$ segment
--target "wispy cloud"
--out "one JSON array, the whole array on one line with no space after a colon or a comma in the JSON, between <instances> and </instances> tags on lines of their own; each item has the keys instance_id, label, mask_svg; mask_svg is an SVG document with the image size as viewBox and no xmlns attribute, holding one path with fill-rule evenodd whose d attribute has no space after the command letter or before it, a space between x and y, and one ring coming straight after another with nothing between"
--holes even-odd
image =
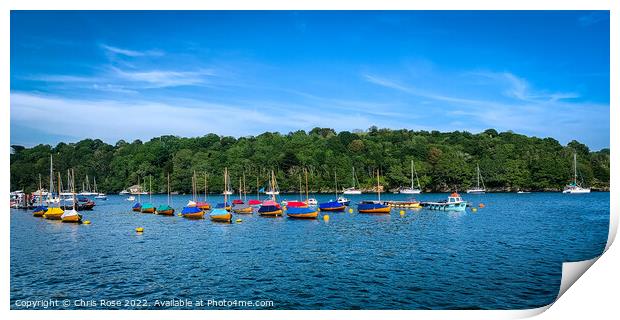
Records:
<instances>
[{"instance_id":1,"label":"wispy cloud","mask_svg":"<svg viewBox=\"0 0 620 320\"><path fill-rule=\"evenodd\" d=\"M596 12L593 12L579 17L578 20L579 24L584 27L592 25L602 21L610 19L609 18L609 12L607 11L600 11Z\"/></svg>"},{"instance_id":2,"label":"wispy cloud","mask_svg":"<svg viewBox=\"0 0 620 320\"><path fill-rule=\"evenodd\" d=\"M140 51L122 48L112 46L104 44L99 45L109 54L120 55L130 57L154 56L162 56L164 55L163 51L157 50L152 50Z\"/></svg>"},{"instance_id":3,"label":"wispy cloud","mask_svg":"<svg viewBox=\"0 0 620 320\"><path fill-rule=\"evenodd\" d=\"M138 71L128 70L123 70L116 68L112 68L115 76L121 80L146 84L152 88L183 86L188 86L205 84L209 82L208 78L217 75L212 69L204 69L196 71L161 70L142 70Z\"/></svg>"}]
</instances>

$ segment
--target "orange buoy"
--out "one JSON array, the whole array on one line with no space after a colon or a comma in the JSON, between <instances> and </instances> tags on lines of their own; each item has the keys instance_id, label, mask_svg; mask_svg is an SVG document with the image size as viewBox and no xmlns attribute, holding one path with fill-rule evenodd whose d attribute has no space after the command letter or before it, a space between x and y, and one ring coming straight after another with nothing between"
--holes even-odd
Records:
<instances>
[{"instance_id":1,"label":"orange buoy","mask_svg":"<svg viewBox=\"0 0 620 320\"><path fill-rule=\"evenodd\" d=\"M486 206L482 203L480 203L479 206L479 208L483 208Z\"/></svg>"}]
</instances>

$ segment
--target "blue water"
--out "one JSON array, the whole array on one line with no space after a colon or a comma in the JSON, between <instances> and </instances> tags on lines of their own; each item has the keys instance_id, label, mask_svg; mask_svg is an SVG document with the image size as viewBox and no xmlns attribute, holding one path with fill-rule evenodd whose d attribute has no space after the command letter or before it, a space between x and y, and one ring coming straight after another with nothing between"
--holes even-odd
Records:
<instances>
[{"instance_id":1,"label":"blue water","mask_svg":"<svg viewBox=\"0 0 620 320\"><path fill-rule=\"evenodd\" d=\"M82 212L91 225L74 225L32 217L31 212L11 209L11 308L17 309L16 300L57 299L144 299L151 303L156 299L272 300L274 309L516 309L537 307L553 302L559 290L562 262L589 259L601 254L606 244L609 224L609 193L595 193L584 195L566 195L559 193L534 193L529 194L503 194L463 195L466 200L487 205L476 212L450 213L420 209L400 215L400 209L394 209L390 215L367 215L355 213L330 213L329 221L261 217L257 215L236 215L243 223L226 224L130 212L131 203L120 196L110 196L108 201L98 201L94 211ZM423 200L443 200L447 194L423 194L416 198ZM174 206L178 211L189 198L185 196L174 196ZM386 194L381 199L406 199L404 195ZM154 205L165 203L165 196L154 196ZM374 195L350 196L354 202ZM320 202L334 197L326 195L317 197ZM134 232L136 227L144 227L144 234ZM139 305L119 308L144 308ZM211 204L219 200L211 196Z\"/></svg>"}]
</instances>

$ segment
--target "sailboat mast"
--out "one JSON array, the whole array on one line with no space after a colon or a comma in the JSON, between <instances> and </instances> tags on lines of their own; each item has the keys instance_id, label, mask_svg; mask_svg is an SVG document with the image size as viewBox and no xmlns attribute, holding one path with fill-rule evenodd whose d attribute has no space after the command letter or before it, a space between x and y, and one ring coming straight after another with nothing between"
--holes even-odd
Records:
<instances>
[{"instance_id":1,"label":"sailboat mast","mask_svg":"<svg viewBox=\"0 0 620 320\"><path fill-rule=\"evenodd\" d=\"M204 197L204 201L207 202L207 175L205 171L204 173L204 184L205 188Z\"/></svg>"},{"instance_id":2,"label":"sailboat mast","mask_svg":"<svg viewBox=\"0 0 620 320\"><path fill-rule=\"evenodd\" d=\"M150 174L149 179L149 202L152 203L152 177Z\"/></svg>"},{"instance_id":3,"label":"sailboat mast","mask_svg":"<svg viewBox=\"0 0 620 320\"><path fill-rule=\"evenodd\" d=\"M70 185L72 195L73 205L73 210L77 209L76 208L75 189L75 184L74 171L72 168L71 173L71 178L72 182Z\"/></svg>"},{"instance_id":4,"label":"sailboat mast","mask_svg":"<svg viewBox=\"0 0 620 320\"><path fill-rule=\"evenodd\" d=\"M58 179L57 184L58 182L59 197L58 196L59 200L59 208L60 206L60 182L61 176L59 171L58 173Z\"/></svg>"},{"instance_id":5,"label":"sailboat mast","mask_svg":"<svg viewBox=\"0 0 620 320\"><path fill-rule=\"evenodd\" d=\"M42 189L41 174L39 174L39 205L42 206Z\"/></svg>"},{"instance_id":6,"label":"sailboat mast","mask_svg":"<svg viewBox=\"0 0 620 320\"><path fill-rule=\"evenodd\" d=\"M227 168L226 166L224 173L224 206L228 205L227 204L227 193L228 189L227 180L228 173L227 172Z\"/></svg>"},{"instance_id":7,"label":"sailboat mast","mask_svg":"<svg viewBox=\"0 0 620 320\"><path fill-rule=\"evenodd\" d=\"M380 196L379 178L379 169L377 169L377 189L378 197L378 201L381 201Z\"/></svg>"},{"instance_id":8,"label":"sailboat mast","mask_svg":"<svg viewBox=\"0 0 620 320\"><path fill-rule=\"evenodd\" d=\"M414 165L413 160L411 160L411 188L412 190L414 186L413 181L413 177Z\"/></svg>"},{"instance_id":9,"label":"sailboat mast","mask_svg":"<svg viewBox=\"0 0 620 320\"><path fill-rule=\"evenodd\" d=\"M170 175L168 172L167 177L167 203L169 207L170 205Z\"/></svg>"},{"instance_id":10,"label":"sailboat mast","mask_svg":"<svg viewBox=\"0 0 620 320\"><path fill-rule=\"evenodd\" d=\"M239 199L242 200L242 177L239 177Z\"/></svg>"},{"instance_id":11,"label":"sailboat mast","mask_svg":"<svg viewBox=\"0 0 620 320\"><path fill-rule=\"evenodd\" d=\"M336 171L334 171L335 185L335 194L337 200L338 197L338 190L337 179L337 175Z\"/></svg>"},{"instance_id":12,"label":"sailboat mast","mask_svg":"<svg viewBox=\"0 0 620 320\"><path fill-rule=\"evenodd\" d=\"M246 179L245 172L243 172L243 190L244 198L244 202L247 201L247 196L246 183Z\"/></svg>"},{"instance_id":13,"label":"sailboat mast","mask_svg":"<svg viewBox=\"0 0 620 320\"><path fill-rule=\"evenodd\" d=\"M477 164L477 188L480 189L480 175L479 164Z\"/></svg>"},{"instance_id":14,"label":"sailboat mast","mask_svg":"<svg viewBox=\"0 0 620 320\"><path fill-rule=\"evenodd\" d=\"M305 175L306 191L306 204L310 203L309 202L309 196L308 192L309 194L308 187L308 176L306 168L304 168L304 170L303 170Z\"/></svg>"},{"instance_id":15,"label":"sailboat mast","mask_svg":"<svg viewBox=\"0 0 620 320\"><path fill-rule=\"evenodd\" d=\"M272 171L272 199L275 203L276 200L275 193L275 174L273 170Z\"/></svg>"},{"instance_id":16,"label":"sailboat mast","mask_svg":"<svg viewBox=\"0 0 620 320\"><path fill-rule=\"evenodd\" d=\"M576 157L576 153L574 153L574 184L577 185L577 166Z\"/></svg>"},{"instance_id":17,"label":"sailboat mast","mask_svg":"<svg viewBox=\"0 0 620 320\"><path fill-rule=\"evenodd\" d=\"M51 196L52 204L53 202L53 187L54 189L53 180L53 164L52 155L50 155L50 188L48 198L49 200Z\"/></svg>"}]
</instances>

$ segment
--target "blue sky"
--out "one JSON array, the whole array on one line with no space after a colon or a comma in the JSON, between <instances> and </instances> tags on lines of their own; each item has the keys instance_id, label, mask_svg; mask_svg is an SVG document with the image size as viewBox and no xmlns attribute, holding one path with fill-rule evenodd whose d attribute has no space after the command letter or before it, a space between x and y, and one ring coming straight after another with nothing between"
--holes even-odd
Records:
<instances>
[{"instance_id":1,"label":"blue sky","mask_svg":"<svg viewBox=\"0 0 620 320\"><path fill-rule=\"evenodd\" d=\"M146 140L161 135L200 136L210 132L237 137L271 131L286 132L319 126L343 130L366 129L371 126L445 131L464 130L479 132L489 128L557 139L564 144L575 138L595 150L609 146L609 13L585 11L507 12L291 12L11 12L11 143L30 146L42 143L72 142L85 138L99 138L107 142L138 139Z\"/></svg>"}]
</instances>

